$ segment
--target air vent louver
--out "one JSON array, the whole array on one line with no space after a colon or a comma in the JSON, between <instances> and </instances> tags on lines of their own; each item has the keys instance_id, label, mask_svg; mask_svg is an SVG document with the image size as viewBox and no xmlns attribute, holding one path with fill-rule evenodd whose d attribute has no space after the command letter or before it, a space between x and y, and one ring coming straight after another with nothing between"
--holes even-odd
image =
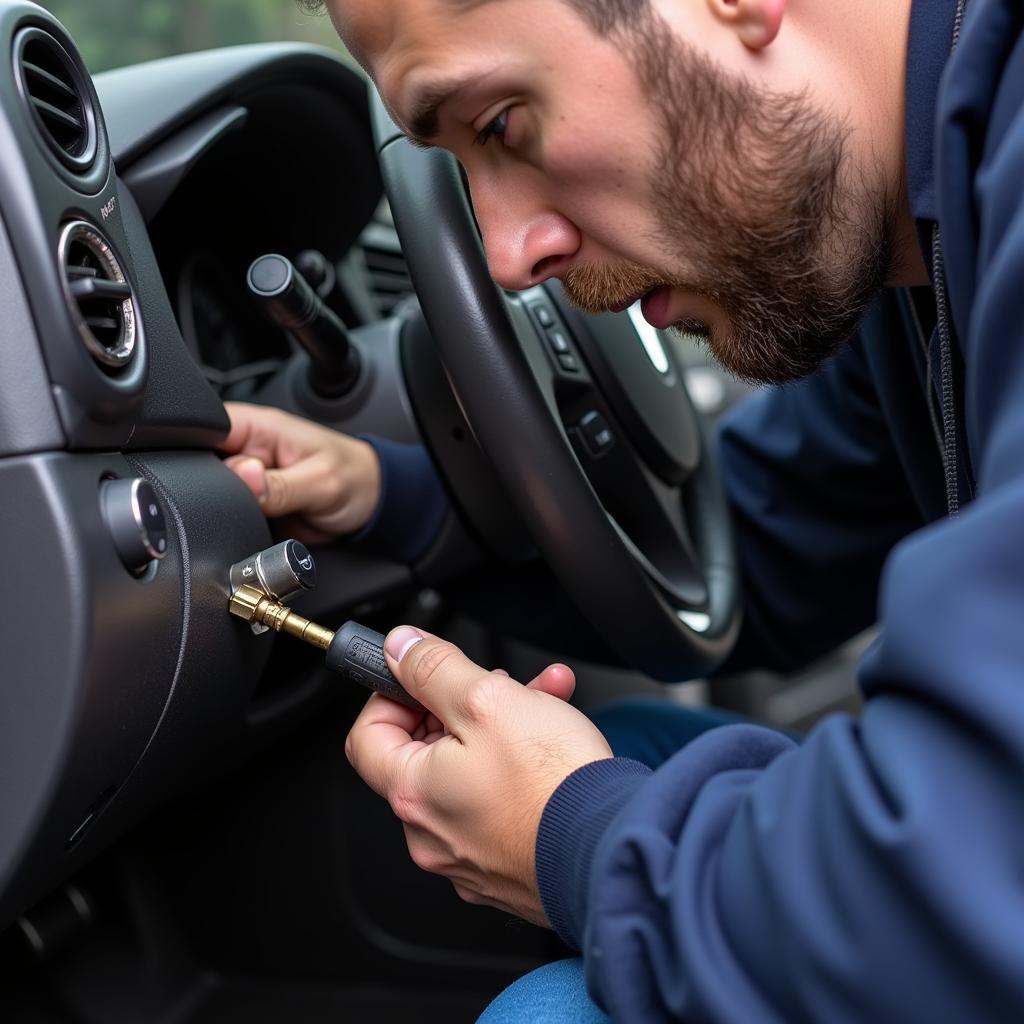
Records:
<instances>
[{"instance_id":1,"label":"air vent louver","mask_svg":"<svg viewBox=\"0 0 1024 1024\"><path fill-rule=\"evenodd\" d=\"M407 265L395 229L389 225L374 220L364 230L360 239L366 274L366 278L381 317L389 316L397 304L414 292Z\"/></svg>"},{"instance_id":2,"label":"air vent louver","mask_svg":"<svg viewBox=\"0 0 1024 1024\"><path fill-rule=\"evenodd\" d=\"M66 225L62 232L59 245L59 257L65 296L83 342L95 360L105 367L116 368L123 367L131 360L135 347L137 331L136 313L131 289L109 242L95 227L83 221L75 221Z\"/></svg>"},{"instance_id":3,"label":"air vent louver","mask_svg":"<svg viewBox=\"0 0 1024 1024\"><path fill-rule=\"evenodd\" d=\"M15 69L22 96L30 116L46 146L68 167L76 171L88 170L96 155L96 119L89 90L86 85L84 69L55 37L37 27L22 30L14 40Z\"/></svg>"}]
</instances>

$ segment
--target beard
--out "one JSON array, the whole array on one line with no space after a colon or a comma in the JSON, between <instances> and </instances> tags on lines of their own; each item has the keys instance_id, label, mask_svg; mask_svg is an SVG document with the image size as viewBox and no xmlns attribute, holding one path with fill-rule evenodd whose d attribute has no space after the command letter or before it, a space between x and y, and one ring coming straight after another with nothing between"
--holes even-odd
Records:
<instances>
[{"instance_id":1,"label":"beard","mask_svg":"<svg viewBox=\"0 0 1024 1024\"><path fill-rule=\"evenodd\" d=\"M731 374L754 383L781 383L807 376L853 335L870 301L889 275L894 207L879 171L869 181L847 158L847 132L842 123L814 106L806 95L771 92L726 72L678 38L657 14L642 7L636 23L620 29L634 59L639 78L657 111L660 131L648 187L650 204L660 225L652 242L668 254L665 269L626 262L574 265L562 279L568 298L586 311L601 312L663 284L709 299L726 313L726 327L687 319L672 326L704 341L716 360Z\"/></svg>"}]
</instances>

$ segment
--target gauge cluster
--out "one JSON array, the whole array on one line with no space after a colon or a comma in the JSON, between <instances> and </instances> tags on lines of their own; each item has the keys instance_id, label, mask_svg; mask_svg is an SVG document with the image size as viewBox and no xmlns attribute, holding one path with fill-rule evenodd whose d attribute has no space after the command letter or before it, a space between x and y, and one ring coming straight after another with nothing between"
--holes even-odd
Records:
<instances>
[{"instance_id":1,"label":"gauge cluster","mask_svg":"<svg viewBox=\"0 0 1024 1024\"><path fill-rule=\"evenodd\" d=\"M262 254L279 253L294 261L304 254L315 254L322 268L320 294L350 327L363 323L372 304L368 289L357 275L338 273L380 202L381 185L365 122L365 86L350 72L356 90L354 103L304 81L280 82L271 89L259 83L232 96L234 109L245 113L224 122L226 129L206 146L148 220L151 237L185 343L221 396L242 398L293 353L286 334L262 315L246 290L246 269Z\"/></svg>"}]
</instances>

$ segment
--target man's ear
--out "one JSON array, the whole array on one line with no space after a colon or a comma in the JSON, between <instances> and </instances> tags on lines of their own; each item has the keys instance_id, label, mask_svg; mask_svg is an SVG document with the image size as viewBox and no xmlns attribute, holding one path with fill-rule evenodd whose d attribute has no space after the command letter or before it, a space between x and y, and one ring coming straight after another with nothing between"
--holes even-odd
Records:
<instances>
[{"instance_id":1,"label":"man's ear","mask_svg":"<svg viewBox=\"0 0 1024 1024\"><path fill-rule=\"evenodd\" d=\"M732 27L743 44L752 50L760 50L771 44L778 34L783 18L786 0L706 0L711 12L719 21Z\"/></svg>"}]
</instances>

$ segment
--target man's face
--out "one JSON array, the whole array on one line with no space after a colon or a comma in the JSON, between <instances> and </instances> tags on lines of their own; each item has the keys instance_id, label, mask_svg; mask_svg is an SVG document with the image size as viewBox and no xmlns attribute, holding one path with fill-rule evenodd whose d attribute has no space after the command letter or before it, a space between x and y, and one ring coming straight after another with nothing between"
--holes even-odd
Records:
<instances>
[{"instance_id":1,"label":"man's face","mask_svg":"<svg viewBox=\"0 0 1024 1024\"><path fill-rule=\"evenodd\" d=\"M639 0L625 24L598 27L588 15L588 0L498 0L478 5L458 0L380 0L373 4L333 0L331 12L344 38L361 57L397 120L410 134L451 150L465 168L492 275L501 286L515 291L558 276L571 299L591 312L622 308L641 298L644 315L655 327L676 327L705 335L712 352L727 369L750 380L783 381L805 375L851 334L869 298L886 277L891 206L879 168L850 156L845 125L797 88L769 91L727 67L721 55L697 44L702 26L697 5L689 23L674 5L672 24Z\"/></svg>"}]
</instances>

